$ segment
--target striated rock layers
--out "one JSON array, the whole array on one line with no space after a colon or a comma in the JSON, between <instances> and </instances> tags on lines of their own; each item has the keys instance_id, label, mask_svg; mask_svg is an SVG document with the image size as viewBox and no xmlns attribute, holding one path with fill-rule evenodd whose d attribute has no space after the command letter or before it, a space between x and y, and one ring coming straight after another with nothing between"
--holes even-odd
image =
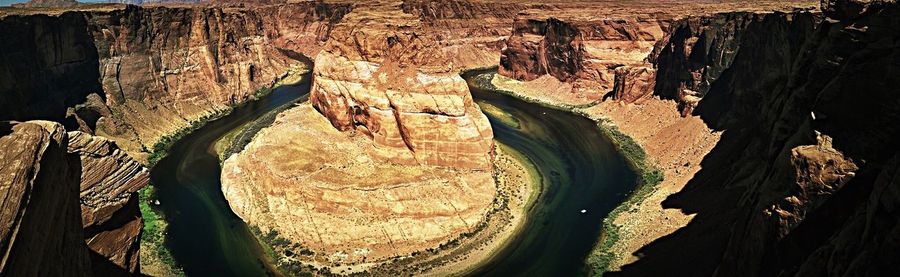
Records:
<instances>
[{"instance_id":1,"label":"striated rock layers","mask_svg":"<svg viewBox=\"0 0 900 277\"><path fill-rule=\"evenodd\" d=\"M138 253L141 229L143 225L139 208L137 191L149 183L149 173L144 167L121 150L110 140L76 131L68 133L69 137L68 152L79 157L81 166L80 194L82 226L86 243L95 254L92 258L94 271L100 275L108 275L123 270L129 273L139 273Z\"/></svg>"},{"instance_id":2,"label":"striated rock layers","mask_svg":"<svg viewBox=\"0 0 900 277\"><path fill-rule=\"evenodd\" d=\"M144 167L129 157L108 140L78 132L66 133L62 125L48 121L4 122L0 144L4 150L0 155L0 169L4 177L2 191L4 196L0 211L4 216L0 230L4 252L0 272L10 276L61 275L72 276L114 276L139 273L138 244L142 224L135 191L147 185L149 176Z\"/></svg>"},{"instance_id":3,"label":"striated rock layers","mask_svg":"<svg viewBox=\"0 0 900 277\"><path fill-rule=\"evenodd\" d=\"M731 276L886 276L897 272L898 218L895 207L898 202L897 161L900 130L897 126L899 99L894 84L897 80L898 33L900 9L894 2L824 1L825 21L806 14L777 14L748 20L742 15L715 24L696 40L681 35L693 33L687 30L672 33L672 53L688 60L668 59L664 51L659 60L693 74L675 74L678 79L657 79L667 90L657 91L677 98L680 89L698 88L700 98L692 112L701 116L711 127L724 130L721 140L701 164L702 168L681 192L669 196L662 206L697 214L688 225L638 251L639 261L622 268L621 275L638 276L665 274ZM689 49L689 55L682 54L680 49ZM660 63L660 72L669 71Z\"/></svg>"},{"instance_id":4,"label":"striated rock layers","mask_svg":"<svg viewBox=\"0 0 900 277\"><path fill-rule=\"evenodd\" d=\"M493 135L486 117L473 102L466 83L459 75L458 70L437 44L435 39L423 31L417 18L401 11L382 6L378 3L368 7L358 7L333 30L332 38L317 56L314 72L314 83L310 98L311 103L339 130L360 132L372 137L372 146L368 151L373 157L394 163L432 165L490 170L493 141ZM368 22L364 27L358 22Z\"/></svg>"},{"instance_id":5,"label":"striated rock layers","mask_svg":"<svg viewBox=\"0 0 900 277\"><path fill-rule=\"evenodd\" d=\"M78 194L80 167L75 159L70 158L66 150L68 139L63 126L53 122L36 121L24 123L0 123L0 150L1 193L0 212L0 246L3 254L0 272L8 276L37 276L41 275L70 276L88 276L91 271L88 251L83 240Z\"/></svg>"},{"instance_id":6,"label":"striated rock layers","mask_svg":"<svg viewBox=\"0 0 900 277\"><path fill-rule=\"evenodd\" d=\"M0 63L0 93L10 96L0 100L0 119L47 119L66 123L70 130L76 129L113 139L129 153L141 159L163 137L206 117L219 113L250 98L257 89L269 85L286 72L288 67L302 63L293 51L276 48L275 44L287 45L302 39L308 46L323 42L329 32L328 25L315 22L337 20L347 9L320 7L321 3L302 3L276 7L237 9L199 7L195 8L143 8L131 6L101 10L67 12L57 16L35 15L26 16L8 15L0 19L0 36L19 39L2 41L4 63ZM298 22L290 24L275 24L263 18L276 17L286 21L296 18Z\"/></svg>"},{"instance_id":7,"label":"striated rock layers","mask_svg":"<svg viewBox=\"0 0 900 277\"><path fill-rule=\"evenodd\" d=\"M606 92L612 91L616 83L631 79L629 85L648 80L645 76L652 75L653 69L645 65L643 59L651 50L655 42L663 36L663 30L669 22L650 17L641 17L614 19L582 17L578 15L565 14L547 15L537 10L532 13L522 13L515 21L512 35L507 41L501 56L499 74L519 80L530 81L540 78L554 78L558 81L571 84L570 94L580 103L599 100ZM631 98L624 89L621 85L618 93L620 98ZM645 89L632 87L628 89L643 90Z\"/></svg>"},{"instance_id":8,"label":"striated rock layers","mask_svg":"<svg viewBox=\"0 0 900 277\"><path fill-rule=\"evenodd\" d=\"M652 97L656 83L656 61L651 58L661 47L654 44L669 42L667 36L676 32L685 23L678 23L684 18L695 20L721 22L722 19L709 18L717 13L734 12L753 14L770 13L774 11L790 11L796 7L809 7L809 1L759 1L751 4L726 1L703 3L683 1L667 1L663 3L646 3L625 1L617 4L601 2L572 5L557 4L555 9L537 9L521 11L516 18L512 33L503 48L499 68L500 77L506 77L523 83L499 80L499 86L522 91L535 91L530 94L543 94L542 98L577 106L583 106L595 103L604 98L612 98L627 103L639 102Z\"/></svg>"},{"instance_id":9,"label":"striated rock layers","mask_svg":"<svg viewBox=\"0 0 900 277\"><path fill-rule=\"evenodd\" d=\"M308 103L279 114L272 126L262 130L243 152L232 156L223 163L222 190L234 212L251 225L259 227L266 233L272 230L281 237L297 243L292 251L296 253L312 252L296 258L302 262L319 267L339 265L376 265L392 258L432 249L476 228L492 205L497 190L491 173L480 170L462 170L420 165L398 165L373 159L365 150L372 146L369 137L338 131Z\"/></svg>"}]
</instances>

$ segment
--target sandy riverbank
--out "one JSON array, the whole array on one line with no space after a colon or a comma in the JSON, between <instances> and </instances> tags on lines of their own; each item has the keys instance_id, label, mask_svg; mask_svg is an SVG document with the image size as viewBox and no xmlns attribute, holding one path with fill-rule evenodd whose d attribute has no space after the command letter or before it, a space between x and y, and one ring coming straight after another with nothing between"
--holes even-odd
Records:
<instances>
[{"instance_id":1,"label":"sandy riverbank","mask_svg":"<svg viewBox=\"0 0 900 277\"><path fill-rule=\"evenodd\" d=\"M595 253L606 252L614 254L606 270L614 270L637 259L632 253L651 242L684 227L694 216L684 214L676 209L665 209L661 204L668 196L681 190L700 168L700 160L713 149L720 137L720 132L714 132L706 126L700 118L695 116L682 117L678 111L677 104L673 101L651 98L638 103L626 104L611 100L599 102L590 102L601 97L597 96L585 96L560 95L554 91L543 90L533 82L521 82L496 74L491 80L491 84L512 95L527 101L574 112L597 121L609 128L613 128L626 135L639 144L647 156L647 163L663 171L664 179L642 198L626 202L627 207L620 207L621 213L613 215L612 222L618 231L617 238L608 249L595 249Z\"/></svg>"}]
</instances>

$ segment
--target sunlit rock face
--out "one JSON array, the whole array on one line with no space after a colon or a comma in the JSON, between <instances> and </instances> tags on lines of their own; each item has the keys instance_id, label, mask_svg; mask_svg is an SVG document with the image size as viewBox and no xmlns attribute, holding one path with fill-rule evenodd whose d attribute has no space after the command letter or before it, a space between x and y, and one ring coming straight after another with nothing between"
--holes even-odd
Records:
<instances>
[{"instance_id":1,"label":"sunlit rock face","mask_svg":"<svg viewBox=\"0 0 900 277\"><path fill-rule=\"evenodd\" d=\"M110 6L103 9L65 12L59 15L11 15L0 17L0 36L18 39L2 40L0 44L6 51L0 52L0 93L9 97L0 98L0 120L46 119L64 123L69 130L78 130L112 139L130 154L142 161L162 138L207 117L224 112L232 106L250 100L257 90L270 85L285 74L290 67L302 65L300 53L315 53L328 37L332 23L338 21L349 9L349 5L315 3L311 2L273 6L253 6L239 9L215 6L175 7Z\"/></svg>"},{"instance_id":2,"label":"sunlit rock face","mask_svg":"<svg viewBox=\"0 0 900 277\"><path fill-rule=\"evenodd\" d=\"M543 83L542 77L549 76L565 84L570 89L563 93L570 94L573 101L589 102L598 100L611 91L615 98L633 102L652 93L653 68L645 60L656 42L664 36L664 32L671 20L666 17L645 16L635 16L628 14L617 14L617 18L602 17L574 9L547 14L536 11L522 12L514 21L512 34L503 47L499 70L500 75L526 82Z\"/></svg>"},{"instance_id":3,"label":"sunlit rock face","mask_svg":"<svg viewBox=\"0 0 900 277\"><path fill-rule=\"evenodd\" d=\"M373 14L360 13L357 17L346 18L333 32L332 38L317 56L310 102L339 130L363 132L372 138L371 154L376 158L400 164L415 164L484 169L489 170L493 144L493 135L486 117L474 103L465 82L459 75L458 70L437 44L434 38L422 31L416 17L396 10L385 9L375 18L367 18ZM355 22L372 19L376 21L360 28Z\"/></svg>"},{"instance_id":4,"label":"sunlit rock face","mask_svg":"<svg viewBox=\"0 0 900 277\"><path fill-rule=\"evenodd\" d=\"M39 276L43 274L59 276L91 276L91 271L88 251L82 239L81 219L78 201L79 166L68 157L66 147L68 138L62 124L45 121L30 121L25 123L11 122L0 122L0 182L0 230L0 241L2 260L0 271L9 276Z\"/></svg>"},{"instance_id":5,"label":"sunlit rock face","mask_svg":"<svg viewBox=\"0 0 900 277\"><path fill-rule=\"evenodd\" d=\"M68 148L69 154L78 158L81 167L80 190L81 215L84 232L85 242L96 255L92 255L94 272L98 274L111 274L122 271L130 273L139 273L139 246L141 230L143 225L138 204L139 199L137 191L149 184L149 172L139 163L130 157L110 140L80 132L68 132L69 139Z\"/></svg>"},{"instance_id":6,"label":"sunlit rock face","mask_svg":"<svg viewBox=\"0 0 900 277\"><path fill-rule=\"evenodd\" d=\"M79 132L65 132L62 125L48 121L2 122L0 141L0 172L5 186L0 192L5 200L0 203L0 213L6 215L0 223L0 233L5 240L0 241L4 246L2 271L13 276L41 275L104 276L139 273L139 242L142 223L136 191L148 184L149 175L145 168L127 155L109 140Z\"/></svg>"}]
</instances>

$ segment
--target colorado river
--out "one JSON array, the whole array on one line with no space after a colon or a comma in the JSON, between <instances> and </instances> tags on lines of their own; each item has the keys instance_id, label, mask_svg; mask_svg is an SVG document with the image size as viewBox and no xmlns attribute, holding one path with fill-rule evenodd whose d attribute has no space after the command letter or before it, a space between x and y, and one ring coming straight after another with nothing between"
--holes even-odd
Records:
<instances>
[{"instance_id":1,"label":"colorado river","mask_svg":"<svg viewBox=\"0 0 900 277\"><path fill-rule=\"evenodd\" d=\"M151 171L151 179L157 190L162 209L169 224L167 232L166 243L177 262L188 276L258 276L277 275L272 263L244 222L232 212L221 190L220 176L221 170L219 160L213 149L216 141L230 131L256 119L279 107L300 101L309 93L309 76L304 76L303 83L293 86L282 86L261 99L236 108L229 115L209 123L175 143L170 150L170 154L159 162Z\"/></svg>"},{"instance_id":2,"label":"colorado river","mask_svg":"<svg viewBox=\"0 0 900 277\"><path fill-rule=\"evenodd\" d=\"M488 103L502 111L504 118L500 119L497 114L488 113L497 141L519 150L534 163L541 176L541 192L536 202L528 212L528 219L521 231L508 245L472 274L500 276L522 275L545 276L570 276L584 274L584 260L599 237L603 218L622 201L635 185L637 177L614 146L593 121L574 114L555 110L528 103L509 96L476 88L470 83L472 94L479 103ZM309 92L308 77L305 82L297 86L281 87L262 99L235 109L231 114L208 124L175 143L169 155L158 163L151 172L152 181L157 187L162 209L169 222L166 244L188 276L255 276L278 275L267 255L244 223L231 210L221 191L219 160L212 150L216 141L228 132L281 106L299 101ZM465 73L467 81L484 71Z\"/></svg>"},{"instance_id":3,"label":"colorado river","mask_svg":"<svg viewBox=\"0 0 900 277\"><path fill-rule=\"evenodd\" d=\"M497 140L521 152L533 162L541 176L541 192L528 214L524 227L509 245L471 275L508 276L577 276L586 274L584 261L599 237L603 219L617 206L621 203L636 184L637 176L627 165L627 161L593 121L575 114L548 108L496 92L479 88L473 80L477 75L491 72L486 69L463 74L478 104L487 103L504 111L503 119L495 114L487 113Z\"/></svg>"}]
</instances>

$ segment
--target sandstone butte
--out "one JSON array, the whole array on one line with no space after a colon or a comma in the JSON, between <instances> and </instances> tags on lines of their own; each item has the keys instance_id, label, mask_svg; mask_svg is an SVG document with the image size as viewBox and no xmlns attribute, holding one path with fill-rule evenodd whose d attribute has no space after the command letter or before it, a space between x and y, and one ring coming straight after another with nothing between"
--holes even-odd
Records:
<instances>
[{"instance_id":1,"label":"sandstone butte","mask_svg":"<svg viewBox=\"0 0 900 277\"><path fill-rule=\"evenodd\" d=\"M630 136L644 148L650 163L664 172L665 179L644 198L638 199L615 219L620 239L612 244L611 275L772 275L831 276L896 272L897 174L897 98L890 84L896 84L897 32L900 12L895 1L827 0L823 1L667 1L663 2L613 1L578 2L422 1L358 3L309 2L272 5L276 0L239 8L223 3L172 8L107 5L80 6L72 13L65 9L0 10L0 37L0 48L16 50L0 52L0 120L50 119L85 134L67 133L60 124L41 121L4 123L0 138L4 180L1 235L4 252L3 274L24 273L40 264L54 271L90 274L91 250L130 271L129 243L87 248L90 226L103 225L108 214L96 205L76 210L78 183L84 196L120 195L103 204L128 210L125 197L144 177L133 169L135 182L109 191L89 166L83 154L69 153L72 137L94 135L110 139L141 163L161 138L251 97L254 91L274 81L303 54L332 66L316 69L315 107L330 120L326 124L307 107L293 109L279 117L308 120L319 129L292 128L315 135L329 133L365 156L341 161L356 168L372 168L375 158L437 171L451 170L430 165L479 168L490 160L467 161L484 155L489 138L441 159L443 149L430 142L434 131L461 136L440 138L440 145L472 144L480 116L453 71L499 65L493 84L527 99L576 110ZM407 117L454 118L456 123L425 131ZM236 210L253 211L252 202L231 198ZM274 147L269 140L258 140L254 152ZM95 157L116 160L119 152L109 150ZM268 191L292 190L278 180ZM278 143L279 147L299 152L309 148ZM473 219L481 207L475 203L465 217ZM134 225L124 225L119 234L133 234ZM97 190L84 189L85 180L98 186ZM279 167L269 172L296 170ZM359 31L345 24L358 23Z\"/></svg>"},{"instance_id":2,"label":"sandstone butte","mask_svg":"<svg viewBox=\"0 0 900 277\"><path fill-rule=\"evenodd\" d=\"M223 191L233 209L241 218L265 231L272 230L314 252L316 258L304 261L317 267L351 264L377 265L398 257L437 248L464 233L471 232L485 219L497 195L493 175L493 135L487 118L474 103L458 67L416 15L404 13L398 2L374 2L356 5L333 29L330 38L316 57L309 103L283 113L272 126L262 131L244 151L227 159L223 166Z\"/></svg>"}]
</instances>

